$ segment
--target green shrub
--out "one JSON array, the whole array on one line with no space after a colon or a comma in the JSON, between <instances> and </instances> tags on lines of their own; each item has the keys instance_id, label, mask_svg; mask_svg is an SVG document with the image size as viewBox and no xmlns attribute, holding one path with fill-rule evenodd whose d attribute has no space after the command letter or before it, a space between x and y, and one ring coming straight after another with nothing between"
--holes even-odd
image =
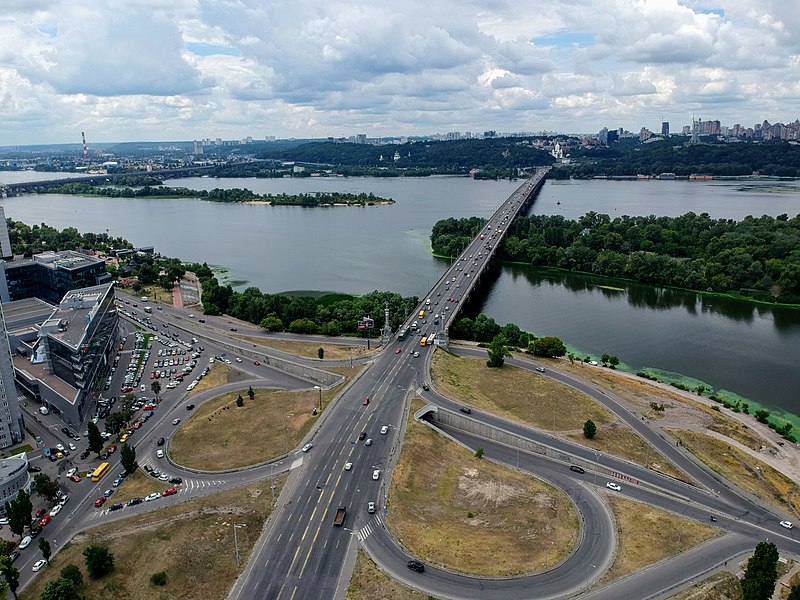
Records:
<instances>
[{"instance_id":1,"label":"green shrub","mask_svg":"<svg viewBox=\"0 0 800 600\"><path fill-rule=\"evenodd\" d=\"M150 578L150 584L158 586L162 586L166 585L167 581L167 576L165 572L161 571L162 572L153 573Z\"/></svg>"}]
</instances>

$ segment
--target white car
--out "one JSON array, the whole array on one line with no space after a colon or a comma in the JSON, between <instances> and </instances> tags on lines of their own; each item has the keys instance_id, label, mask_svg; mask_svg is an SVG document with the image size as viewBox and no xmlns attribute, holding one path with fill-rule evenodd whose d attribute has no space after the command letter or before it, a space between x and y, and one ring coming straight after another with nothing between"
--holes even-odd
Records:
<instances>
[{"instance_id":1,"label":"white car","mask_svg":"<svg viewBox=\"0 0 800 600\"><path fill-rule=\"evenodd\" d=\"M313 446L313 444L309 443L308 443L302 447L302 452L308 452Z\"/></svg>"},{"instance_id":2,"label":"white car","mask_svg":"<svg viewBox=\"0 0 800 600\"><path fill-rule=\"evenodd\" d=\"M162 458L164 457L164 453L163 450L159 449L158 451L157 449L157 458Z\"/></svg>"},{"instance_id":3,"label":"white car","mask_svg":"<svg viewBox=\"0 0 800 600\"><path fill-rule=\"evenodd\" d=\"M77 472L77 468L76 467L72 467L66 472L66 476L69 477L73 475Z\"/></svg>"},{"instance_id":4,"label":"white car","mask_svg":"<svg viewBox=\"0 0 800 600\"><path fill-rule=\"evenodd\" d=\"M780 525L785 528L788 529L792 529L793 527L793 523L789 521L785 520L781 521L780 520Z\"/></svg>"},{"instance_id":5,"label":"white car","mask_svg":"<svg viewBox=\"0 0 800 600\"><path fill-rule=\"evenodd\" d=\"M414 357L419 357L419 352L417 351L416 350L413 354Z\"/></svg>"},{"instance_id":6,"label":"white car","mask_svg":"<svg viewBox=\"0 0 800 600\"><path fill-rule=\"evenodd\" d=\"M368 513L373 514L371 513L375 513L376 509L375 504L374 502L368 502Z\"/></svg>"},{"instance_id":7,"label":"white car","mask_svg":"<svg viewBox=\"0 0 800 600\"><path fill-rule=\"evenodd\" d=\"M367 438L365 442L365 446L369 446L372 445L372 440L371 438Z\"/></svg>"},{"instance_id":8,"label":"white car","mask_svg":"<svg viewBox=\"0 0 800 600\"><path fill-rule=\"evenodd\" d=\"M25 536L20 542L18 548L22 549L26 548L30 544L32 540L31 536Z\"/></svg>"},{"instance_id":9,"label":"white car","mask_svg":"<svg viewBox=\"0 0 800 600\"><path fill-rule=\"evenodd\" d=\"M76 451L77 449L77 448L74 443L69 443L68 445L70 450L72 451Z\"/></svg>"},{"instance_id":10,"label":"white car","mask_svg":"<svg viewBox=\"0 0 800 600\"><path fill-rule=\"evenodd\" d=\"M145 497L145 501L148 502L159 499L162 495L158 492L154 492Z\"/></svg>"},{"instance_id":11,"label":"white car","mask_svg":"<svg viewBox=\"0 0 800 600\"><path fill-rule=\"evenodd\" d=\"M238 357L235 359L237 363L242 363L242 359Z\"/></svg>"},{"instance_id":12,"label":"white car","mask_svg":"<svg viewBox=\"0 0 800 600\"><path fill-rule=\"evenodd\" d=\"M386 435L388 433L388 429L389 429L387 425L383 425L380 431L380 432L382 435Z\"/></svg>"},{"instance_id":13,"label":"white car","mask_svg":"<svg viewBox=\"0 0 800 600\"><path fill-rule=\"evenodd\" d=\"M353 463L351 462L346 462L344 468L346 471L350 471L352 469L353 465Z\"/></svg>"},{"instance_id":14,"label":"white car","mask_svg":"<svg viewBox=\"0 0 800 600\"><path fill-rule=\"evenodd\" d=\"M621 491L621 487L617 484L612 482L607 482L606 485L607 488L616 491Z\"/></svg>"},{"instance_id":15,"label":"white car","mask_svg":"<svg viewBox=\"0 0 800 600\"><path fill-rule=\"evenodd\" d=\"M180 422L180 418L177 418L173 420L172 424L174 425L178 425Z\"/></svg>"},{"instance_id":16,"label":"white car","mask_svg":"<svg viewBox=\"0 0 800 600\"><path fill-rule=\"evenodd\" d=\"M32 569L34 572L38 572L40 570L47 564L45 559L41 559L37 561L33 565Z\"/></svg>"},{"instance_id":17,"label":"white car","mask_svg":"<svg viewBox=\"0 0 800 600\"><path fill-rule=\"evenodd\" d=\"M55 517L61 510L62 508L62 504L61 506L60 504L53 507L49 514L50 514L51 517Z\"/></svg>"},{"instance_id":18,"label":"white car","mask_svg":"<svg viewBox=\"0 0 800 600\"><path fill-rule=\"evenodd\" d=\"M378 480L380 476L380 469L376 469L373 471L372 478L374 480Z\"/></svg>"}]
</instances>

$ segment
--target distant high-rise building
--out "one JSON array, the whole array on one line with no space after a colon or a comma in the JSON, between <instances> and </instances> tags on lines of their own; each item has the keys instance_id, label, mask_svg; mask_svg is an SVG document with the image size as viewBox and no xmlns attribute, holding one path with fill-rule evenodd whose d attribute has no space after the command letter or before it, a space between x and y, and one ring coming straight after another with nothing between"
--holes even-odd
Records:
<instances>
[{"instance_id":1,"label":"distant high-rise building","mask_svg":"<svg viewBox=\"0 0 800 600\"><path fill-rule=\"evenodd\" d=\"M661 126L661 135L664 136L669 136L669 122L665 121L662 121Z\"/></svg>"},{"instance_id":2,"label":"distant high-rise building","mask_svg":"<svg viewBox=\"0 0 800 600\"><path fill-rule=\"evenodd\" d=\"M356 134L356 136L355 143L360 144L366 144L367 142L367 135L365 134Z\"/></svg>"},{"instance_id":3,"label":"distant high-rise building","mask_svg":"<svg viewBox=\"0 0 800 600\"><path fill-rule=\"evenodd\" d=\"M14 371L10 346L1 307L0 308L0 449L13 445L22 441L24 437L24 421L20 408L15 384Z\"/></svg>"},{"instance_id":4,"label":"distant high-rise building","mask_svg":"<svg viewBox=\"0 0 800 600\"><path fill-rule=\"evenodd\" d=\"M483 136L486 139L498 137L496 131L492 130L487 130L489 131L484 131Z\"/></svg>"},{"instance_id":5,"label":"distant high-rise building","mask_svg":"<svg viewBox=\"0 0 800 600\"><path fill-rule=\"evenodd\" d=\"M3 207L0 205L0 258L4 259L13 258L13 253L11 247L6 220Z\"/></svg>"}]
</instances>

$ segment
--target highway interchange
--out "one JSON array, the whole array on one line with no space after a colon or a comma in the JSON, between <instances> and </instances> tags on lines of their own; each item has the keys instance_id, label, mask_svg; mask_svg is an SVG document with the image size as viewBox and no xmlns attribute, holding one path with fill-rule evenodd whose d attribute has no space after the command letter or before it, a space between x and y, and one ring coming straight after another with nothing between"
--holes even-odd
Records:
<instances>
[{"instance_id":1,"label":"highway interchange","mask_svg":"<svg viewBox=\"0 0 800 600\"><path fill-rule=\"evenodd\" d=\"M223 473L198 473L171 464L166 471L184 478L179 494L112 513L95 510L91 503L110 482L71 485L67 516L54 519L47 529L48 539L64 542L83 529L203 495L269 478L284 470L290 473L274 512L228 598L312 599L342 597L351 576L355 551L361 546L390 576L439 598L551 598L584 595L594 598L640 598L665 596L678 584L700 576L753 548L758 541L769 537L783 553L800 555L800 546L793 533L777 525L783 518L736 490L633 414L613 395L564 372L549 368L544 375L577 389L603 404L685 474L690 485L625 461L477 410L467 417L459 413L460 404L422 386L428 383L432 346L420 347L419 338L450 324L499 240L494 237L524 207L519 195L512 195L489 220L491 226L471 243L422 300L419 309L429 311L417 334L389 343L325 410L318 424L303 443L313 444L309 452L294 450L274 463ZM579 547L564 562L542 573L519 577L495 579L460 575L429 564L422 575L405 568L410 557L385 528L390 473L399 455L410 399L418 395L443 411L508 432L525 444L539 444L558 451L558 461L472 434L468 428L441 425L442 432L471 448L483 446L487 458L529 472L555 485L570 497L582 518ZM612 480L622 483L622 495L705 523L714 514L717 526L727 533L691 551L599 589L588 590L611 563L616 546L616 526L599 490ZM154 321L168 321L185 336L194 331L206 348L196 372L215 354L237 355L230 347L241 347L241 356L250 356L252 346L229 335L230 323L223 317L209 317L200 329L184 310L164 307L152 316ZM182 399L187 383L166 393L156 415L133 437L140 465L165 463L155 457L155 439L172 435L174 418L187 418ZM309 382L245 360L236 366L252 378L241 384L227 384L232 389L247 385L308 390ZM33 577L30 567L39 555L30 551L17 560L24 586ZM333 516L339 506L348 507L345 527L333 527ZM227 390L218 388L191 397L197 405ZM540 365L530 360L514 358L506 362L531 371ZM145 317L132 309L135 299L117 293L137 319ZM484 357L483 349L457 348L459 354ZM571 462L585 467L585 475L568 470ZM112 456L112 473L119 470L118 453ZM370 515L367 503L375 502L379 510ZM358 439L361 431L373 442L369 445ZM487 248L487 233L492 232L492 248ZM440 323L434 328L432 316L438 314ZM345 462L353 462L352 470L344 471ZM299 363L320 363L293 357Z\"/></svg>"}]
</instances>

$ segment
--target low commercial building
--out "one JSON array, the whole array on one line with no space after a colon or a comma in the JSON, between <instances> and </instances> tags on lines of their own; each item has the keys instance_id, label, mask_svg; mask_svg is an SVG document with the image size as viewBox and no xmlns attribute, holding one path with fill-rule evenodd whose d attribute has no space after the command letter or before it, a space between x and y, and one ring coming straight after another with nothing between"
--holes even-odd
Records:
<instances>
[{"instance_id":1,"label":"low commercial building","mask_svg":"<svg viewBox=\"0 0 800 600\"><path fill-rule=\"evenodd\" d=\"M5 503L15 497L21 489L29 493L31 488L31 478L27 469L29 464L25 453L0 460L0 514L5 514Z\"/></svg>"}]
</instances>

